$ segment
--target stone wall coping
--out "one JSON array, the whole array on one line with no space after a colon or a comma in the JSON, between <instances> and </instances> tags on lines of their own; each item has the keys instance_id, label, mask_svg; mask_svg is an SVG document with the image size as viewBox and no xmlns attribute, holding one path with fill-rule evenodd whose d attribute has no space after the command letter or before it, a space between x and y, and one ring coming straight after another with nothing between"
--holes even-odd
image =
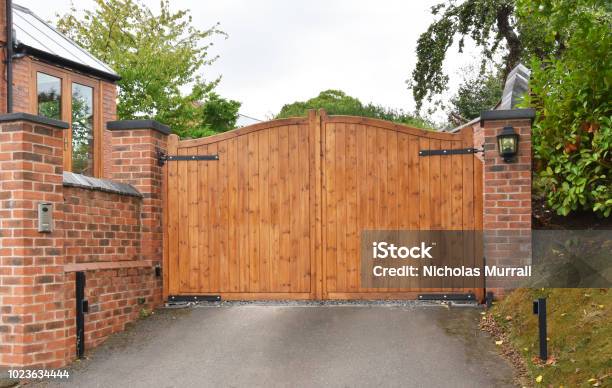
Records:
<instances>
[{"instance_id":1,"label":"stone wall coping","mask_svg":"<svg viewBox=\"0 0 612 388\"><path fill-rule=\"evenodd\" d=\"M0 123L12 122L19 121L25 121L37 124L52 126L62 129L68 129L70 125L66 122L62 121L41 116L31 114L22 112L14 112L16 113L0 114Z\"/></svg>"},{"instance_id":2,"label":"stone wall coping","mask_svg":"<svg viewBox=\"0 0 612 388\"><path fill-rule=\"evenodd\" d=\"M498 110L490 110L482 112L480 118L480 125L483 126L485 121L500 120L512 120L529 119L533 123L535 116L535 109L529 108L525 109Z\"/></svg>"},{"instance_id":3,"label":"stone wall coping","mask_svg":"<svg viewBox=\"0 0 612 388\"><path fill-rule=\"evenodd\" d=\"M112 131L117 130L127 130L148 129L152 129L156 131L165 135L171 134L171 130L169 126L162 124L155 120L147 119L141 120L125 120L111 121L107 122L107 129Z\"/></svg>"},{"instance_id":4,"label":"stone wall coping","mask_svg":"<svg viewBox=\"0 0 612 388\"><path fill-rule=\"evenodd\" d=\"M67 187L73 187L105 192L142 198L143 196L135 187L129 184L112 181L113 180L95 178L70 172L64 171L63 174L63 185Z\"/></svg>"}]
</instances>

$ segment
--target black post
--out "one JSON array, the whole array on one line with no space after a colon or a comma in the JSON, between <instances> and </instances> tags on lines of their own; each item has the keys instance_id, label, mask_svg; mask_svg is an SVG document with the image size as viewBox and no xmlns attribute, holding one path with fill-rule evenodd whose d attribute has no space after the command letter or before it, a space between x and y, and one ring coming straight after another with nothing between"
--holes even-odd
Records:
<instances>
[{"instance_id":1,"label":"black post","mask_svg":"<svg viewBox=\"0 0 612 388\"><path fill-rule=\"evenodd\" d=\"M84 294L86 279L85 272L76 272L76 338L77 358L83 358L85 348L84 343L85 326L84 323L84 302L85 292Z\"/></svg>"},{"instance_id":2,"label":"black post","mask_svg":"<svg viewBox=\"0 0 612 388\"><path fill-rule=\"evenodd\" d=\"M538 312L539 334L540 356L541 360L545 362L548 358L547 351L547 321L546 302L546 298L539 298L537 302L538 304Z\"/></svg>"}]
</instances>

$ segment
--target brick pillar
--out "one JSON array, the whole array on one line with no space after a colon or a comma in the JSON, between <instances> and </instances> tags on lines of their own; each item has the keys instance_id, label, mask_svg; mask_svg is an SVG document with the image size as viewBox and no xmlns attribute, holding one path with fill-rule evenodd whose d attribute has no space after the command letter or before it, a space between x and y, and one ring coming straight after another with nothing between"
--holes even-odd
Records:
<instances>
[{"instance_id":1,"label":"brick pillar","mask_svg":"<svg viewBox=\"0 0 612 388\"><path fill-rule=\"evenodd\" d=\"M484 250L487 265L509 266L524 265L531 262L531 219L532 215L531 194L532 153L531 142L531 126L535 113L533 109L515 109L513 110L504 110L484 111L481 116L481 125L484 129L484 189L483 208ZM497 143L497 136L505 126L511 126L520 135L518 153L515 161L506 163L499 154ZM513 288L517 284L509 279L487 278L487 291L493 291L498 295L503 294L503 288Z\"/></svg>"},{"instance_id":2,"label":"brick pillar","mask_svg":"<svg viewBox=\"0 0 612 388\"><path fill-rule=\"evenodd\" d=\"M68 127L67 123L22 113L0 115L0 351L0 366L57 367L65 365L74 355L73 307L64 297L70 292L64 270L63 240L64 232L62 227L63 211L63 132ZM50 202L53 207L54 227L51 233L38 232L37 211L39 202Z\"/></svg>"},{"instance_id":3,"label":"brick pillar","mask_svg":"<svg viewBox=\"0 0 612 388\"><path fill-rule=\"evenodd\" d=\"M138 189L143 196L141 215L141 260L152 260L153 265L162 265L163 255L163 194L162 190L163 180L163 169L158 162L158 151L167 152L167 137L171 133L170 128L153 120L127 120L107 122L107 129L112 132L112 156L110 177L114 180L131 184ZM160 277L156 285L155 303L159 304L162 300L162 282Z\"/></svg>"}]
</instances>

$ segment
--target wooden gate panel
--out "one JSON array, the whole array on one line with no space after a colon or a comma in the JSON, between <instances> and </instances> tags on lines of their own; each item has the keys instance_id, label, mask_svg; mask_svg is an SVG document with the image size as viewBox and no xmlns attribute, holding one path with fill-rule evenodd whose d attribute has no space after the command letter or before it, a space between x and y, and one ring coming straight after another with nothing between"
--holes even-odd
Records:
<instances>
[{"instance_id":1,"label":"wooden gate panel","mask_svg":"<svg viewBox=\"0 0 612 388\"><path fill-rule=\"evenodd\" d=\"M323 118L322 194L323 208L323 296L330 299L361 298L398 298L413 297L420 292L477 291L470 280L461 287L432 289L428 283L411 278L411 288L398 288L398 279L388 279L388 288L360 288L360 234L362 230L375 229L450 230L475 229L474 205L475 177L480 177L481 172L475 170L474 154L420 157L418 152L422 149L434 150L472 147L471 138L461 135L423 131L372 119L336 116ZM475 256L473 248L467 248L465 255Z\"/></svg>"},{"instance_id":2,"label":"wooden gate panel","mask_svg":"<svg viewBox=\"0 0 612 388\"><path fill-rule=\"evenodd\" d=\"M227 298L309 298L313 292L310 214L313 159L311 132L306 119L288 119L198 140L171 141L170 153L180 155L219 155L217 161L169 161L167 184L168 209L167 226L168 242L169 294L220 294Z\"/></svg>"}]
</instances>

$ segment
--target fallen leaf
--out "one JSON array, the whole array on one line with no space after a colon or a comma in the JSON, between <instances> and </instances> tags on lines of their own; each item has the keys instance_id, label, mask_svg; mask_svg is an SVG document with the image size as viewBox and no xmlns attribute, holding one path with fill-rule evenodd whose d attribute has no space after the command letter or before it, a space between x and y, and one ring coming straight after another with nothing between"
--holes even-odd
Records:
<instances>
[{"instance_id":1,"label":"fallen leaf","mask_svg":"<svg viewBox=\"0 0 612 388\"><path fill-rule=\"evenodd\" d=\"M542 375L538 375L540 376L536 377L535 381L538 383L541 383L543 381L543 377Z\"/></svg>"}]
</instances>

